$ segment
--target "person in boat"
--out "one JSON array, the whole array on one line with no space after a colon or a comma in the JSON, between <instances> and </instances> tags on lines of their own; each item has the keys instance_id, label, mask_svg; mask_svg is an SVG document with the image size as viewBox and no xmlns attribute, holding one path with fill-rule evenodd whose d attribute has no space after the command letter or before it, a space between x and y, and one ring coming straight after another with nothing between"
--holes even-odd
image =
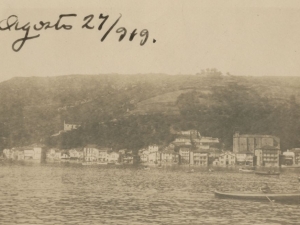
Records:
<instances>
[{"instance_id":1,"label":"person in boat","mask_svg":"<svg viewBox=\"0 0 300 225\"><path fill-rule=\"evenodd\" d=\"M264 193L272 193L272 192L267 183L263 183L265 184L260 188L260 192L261 191Z\"/></svg>"}]
</instances>

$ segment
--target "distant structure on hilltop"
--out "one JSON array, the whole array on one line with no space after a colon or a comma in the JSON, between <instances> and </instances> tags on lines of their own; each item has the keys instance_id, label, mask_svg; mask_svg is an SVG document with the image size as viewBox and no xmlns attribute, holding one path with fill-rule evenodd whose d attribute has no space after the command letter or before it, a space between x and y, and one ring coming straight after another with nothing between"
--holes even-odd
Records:
<instances>
[{"instance_id":1,"label":"distant structure on hilltop","mask_svg":"<svg viewBox=\"0 0 300 225\"><path fill-rule=\"evenodd\" d=\"M79 128L81 125L80 123L66 123L64 120L64 131L71 131L71 130Z\"/></svg>"},{"instance_id":2,"label":"distant structure on hilltop","mask_svg":"<svg viewBox=\"0 0 300 225\"><path fill-rule=\"evenodd\" d=\"M77 129L80 127L81 127L81 123L66 123L64 120L64 129L59 131L59 132L52 135L51 135L52 137L61 135L63 133Z\"/></svg>"},{"instance_id":3,"label":"distant structure on hilltop","mask_svg":"<svg viewBox=\"0 0 300 225\"><path fill-rule=\"evenodd\" d=\"M236 153L241 153L245 152L254 153L255 149L258 149L263 147L264 146L272 146L277 148L280 149L280 138L270 135L246 134L240 135L239 131L234 133L233 138L233 152Z\"/></svg>"}]
</instances>

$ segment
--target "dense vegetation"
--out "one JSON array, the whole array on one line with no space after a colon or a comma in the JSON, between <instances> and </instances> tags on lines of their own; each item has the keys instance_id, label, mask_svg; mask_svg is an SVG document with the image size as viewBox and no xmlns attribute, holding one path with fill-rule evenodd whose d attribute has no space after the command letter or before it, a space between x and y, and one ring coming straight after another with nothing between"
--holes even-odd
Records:
<instances>
[{"instance_id":1,"label":"dense vegetation","mask_svg":"<svg viewBox=\"0 0 300 225\"><path fill-rule=\"evenodd\" d=\"M300 147L300 107L299 103L300 95L300 78L268 77L241 77L228 75L224 76L216 70L206 70L197 75L180 75L172 76L155 74L149 75L115 75L81 76L77 75L48 78L16 78L0 83L0 148L25 145L35 143L43 143L49 146L65 148L84 146L88 143L96 144L117 149L123 148L138 149L151 144L165 145L175 138L174 131L179 130L198 129L202 135L220 138L224 148L229 150L232 146L232 136L235 131L252 134L272 134L280 137L282 149ZM81 128L58 136L51 136L63 129L63 121L83 123Z\"/></svg>"}]
</instances>

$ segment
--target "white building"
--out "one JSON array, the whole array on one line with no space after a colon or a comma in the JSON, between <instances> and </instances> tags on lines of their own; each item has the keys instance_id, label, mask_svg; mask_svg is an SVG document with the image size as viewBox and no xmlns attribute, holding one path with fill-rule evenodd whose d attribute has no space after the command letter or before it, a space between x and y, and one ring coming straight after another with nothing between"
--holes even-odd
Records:
<instances>
[{"instance_id":1,"label":"white building","mask_svg":"<svg viewBox=\"0 0 300 225\"><path fill-rule=\"evenodd\" d=\"M160 158L159 156L159 152L158 151L156 152L150 152L148 156L148 162L152 163L156 163Z\"/></svg>"},{"instance_id":2,"label":"white building","mask_svg":"<svg viewBox=\"0 0 300 225\"><path fill-rule=\"evenodd\" d=\"M120 157L119 153L115 152L109 152L111 153L107 154L107 159L108 163L114 163L119 162L119 157Z\"/></svg>"},{"instance_id":3,"label":"white building","mask_svg":"<svg viewBox=\"0 0 300 225\"><path fill-rule=\"evenodd\" d=\"M263 146L263 147L256 149L255 150L255 155L257 158L257 166L274 167L279 167L280 159L280 152L281 152L279 148L272 146Z\"/></svg>"},{"instance_id":4,"label":"white building","mask_svg":"<svg viewBox=\"0 0 300 225\"><path fill-rule=\"evenodd\" d=\"M98 149L97 145L87 145L84 149L83 153L84 155L84 160L87 162L93 161L97 161L97 160L99 156L99 147Z\"/></svg>"},{"instance_id":5,"label":"white building","mask_svg":"<svg viewBox=\"0 0 300 225\"><path fill-rule=\"evenodd\" d=\"M74 129L78 129L81 125L80 123L65 123L65 120L64 123L64 131L70 131Z\"/></svg>"},{"instance_id":6,"label":"white building","mask_svg":"<svg viewBox=\"0 0 300 225\"><path fill-rule=\"evenodd\" d=\"M149 156L150 152L147 150L143 149L139 151L140 161L143 163L145 163L149 161Z\"/></svg>"},{"instance_id":7,"label":"white building","mask_svg":"<svg viewBox=\"0 0 300 225\"><path fill-rule=\"evenodd\" d=\"M236 159L236 157L234 153L227 151L223 153L219 156L218 162L219 166L231 166L235 165Z\"/></svg>"},{"instance_id":8,"label":"white building","mask_svg":"<svg viewBox=\"0 0 300 225\"><path fill-rule=\"evenodd\" d=\"M83 158L83 153L82 149L73 149L69 150L69 155L71 159L79 159Z\"/></svg>"},{"instance_id":9,"label":"white building","mask_svg":"<svg viewBox=\"0 0 300 225\"><path fill-rule=\"evenodd\" d=\"M241 165L247 165L252 166L253 164L253 158L254 154L250 152L240 152L235 154L236 156L236 164Z\"/></svg>"},{"instance_id":10,"label":"white building","mask_svg":"<svg viewBox=\"0 0 300 225\"><path fill-rule=\"evenodd\" d=\"M156 152L158 152L158 146L156 145L152 145L148 146L148 149L149 153Z\"/></svg>"},{"instance_id":11,"label":"white building","mask_svg":"<svg viewBox=\"0 0 300 225\"><path fill-rule=\"evenodd\" d=\"M294 165L295 163L295 153L291 151L287 150L287 151L282 153L283 157L284 155L284 160L283 164L286 165Z\"/></svg>"},{"instance_id":12,"label":"white building","mask_svg":"<svg viewBox=\"0 0 300 225\"><path fill-rule=\"evenodd\" d=\"M174 151L170 150L165 150L161 152L161 161L164 162L173 162L175 157L174 158L174 154L175 156Z\"/></svg>"}]
</instances>

